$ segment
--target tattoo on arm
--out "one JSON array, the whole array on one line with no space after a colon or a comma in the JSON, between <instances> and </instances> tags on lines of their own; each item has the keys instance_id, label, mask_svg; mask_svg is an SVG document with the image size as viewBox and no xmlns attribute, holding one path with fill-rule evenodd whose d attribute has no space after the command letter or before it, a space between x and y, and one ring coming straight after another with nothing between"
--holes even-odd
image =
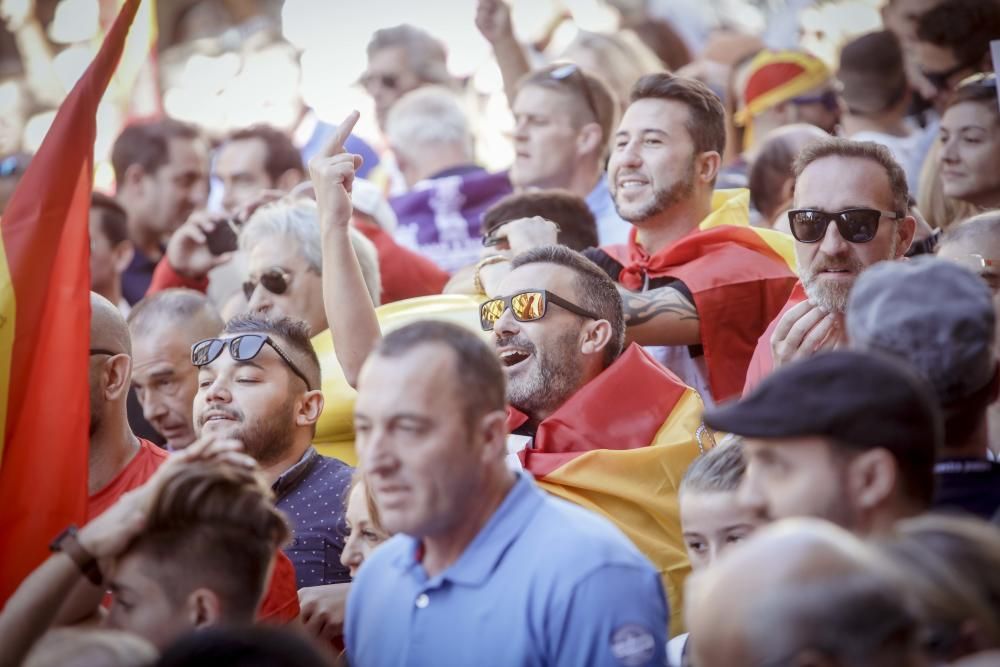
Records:
<instances>
[{"instance_id":1,"label":"tattoo on arm","mask_svg":"<svg viewBox=\"0 0 1000 667\"><path fill-rule=\"evenodd\" d=\"M695 306L676 290L670 287L664 287L639 293L621 289L622 294L626 326L632 327L644 324L663 315L674 315L677 320L699 320L698 314Z\"/></svg>"}]
</instances>

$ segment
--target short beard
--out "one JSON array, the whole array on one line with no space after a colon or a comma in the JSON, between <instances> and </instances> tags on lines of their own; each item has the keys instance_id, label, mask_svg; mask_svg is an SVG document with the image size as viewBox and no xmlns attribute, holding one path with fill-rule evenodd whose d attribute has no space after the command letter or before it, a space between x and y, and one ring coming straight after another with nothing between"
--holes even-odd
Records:
<instances>
[{"instance_id":1,"label":"short beard","mask_svg":"<svg viewBox=\"0 0 1000 667\"><path fill-rule=\"evenodd\" d=\"M655 190L652 201L637 211L625 212L620 208L616 199L614 199L616 211L621 218L632 224L639 224L658 215L681 202L690 198L694 189L694 162L692 159L684 178L671 184L668 188Z\"/></svg>"},{"instance_id":2,"label":"short beard","mask_svg":"<svg viewBox=\"0 0 1000 667\"><path fill-rule=\"evenodd\" d=\"M290 398L270 415L247 424L227 436L241 441L246 453L252 457L263 467L275 464L289 452L293 444L293 428L294 399Z\"/></svg>"},{"instance_id":3,"label":"short beard","mask_svg":"<svg viewBox=\"0 0 1000 667\"><path fill-rule=\"evenodd\" d=\"M842 313L846 312L850 291L853 287L854 281L847 285L838 283L831 285L823 285L816 277L819 272L828 268L847 268L853 271L856 277L866 268L856 256L852 254L846 262L836 262L826 256L822 261L814 262L815 266L808 268L800 268L799 273L801 281L810 301L830 312ZM893 230L892 242L887 255L883 260L892 260L896 258L900 242L897 225Z\"/></svg>"},{"instance_id":4,"label":"short beard","mask_svg":"<svg viewBox=\"0 0 1000 667\"><path fill-rule=\"evenodd\" d=\"M535 366L530 374L515 381L508 381L507 396L509 403L535 420L541 415L549 415L561 406L573 394L580 388L583 371L575 352L579 330L571 330L562 335L554 341L549 351L543 352L523 339L518 341L519 346L530 350L535 358Z\"/></svg>"}]
</instances>

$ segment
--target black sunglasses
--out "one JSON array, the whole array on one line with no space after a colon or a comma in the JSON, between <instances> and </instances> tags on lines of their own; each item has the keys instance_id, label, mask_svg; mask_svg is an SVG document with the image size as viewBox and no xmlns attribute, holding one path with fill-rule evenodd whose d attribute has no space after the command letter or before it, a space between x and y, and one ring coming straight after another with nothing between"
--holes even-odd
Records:
<instances>
[{"instance_id":1,"label":"black sunglasses","mask_svg":"<svg viewBox=\"0 0 1000 667\"><path fill-rule=\"evenodd\" d=\"M830 222L835 222L841 237L851 243L868 243L876 236L880 219L883 216L893 219L899 219L904 217L897 213L866 208L851 208L835 212L831 212L809 209L789 210L788 215L792 236L798 241L804 243L814 243L820 241L825 235Z\"/></svg>"},{"instance_id":2,"label":"black sunglasses","mask_svg":"<svg viewBox=\"0 0 1000 667\"><path fill-rule=\"evenodd\" d=\"M228 347L231 358L236 361L249 361L255 358L260 352L265 344L270 346L299 378L303 380L309 390L313 389L310 382L289 357L269 336L262 334L243 334L230 339L211 338L202 340L193 345L191 351L192 364L199 368L211 363L219 357L223 350Z\"/></svg>"},{"instance_id":3,"label":"black sunglasses","mask_svg":"<svg viewBox=\"0 0 1000 667\"><path fill-rule=\"evenodd\" d=\"M545 316L548 303L553 303L575 314L591 319L597 320L601 318L597 315L561 298L548 290L526 290L509 296L496 298L483 302L480 306L480 319L483 330L492 331L495 324L509 306L515 319L520 322L526 322L538 320Z\"/></svg>"},{"instance_id":4,"label":"black sunglasses","mask_svg":"<svg viewBox=\"0 0 1000 667\"><path fill-rule=\"evenodd\" d=\"M575 81L575 85L580 89L584 96L586 103L596 122L600 123L601 117L597 110L597 106L594 99L586 78L580 68L575 63L568 63L557 66L548 72L549 77L558 81Z\"/></svg>"},{"instance_id":5,"label":"black sunglasses","mask_svg":"<svg viewBox=\"0 0 1000 667\"><path fill-rule=\"evenodd\" d=\"M258 281L248 280L243 283L243 292L248 302L257 288L258 283L271 293L278 295L284 294L287 290L291 281L291 274L279 268L272 268L261 274Z\"/></svg>"}]
</instances>

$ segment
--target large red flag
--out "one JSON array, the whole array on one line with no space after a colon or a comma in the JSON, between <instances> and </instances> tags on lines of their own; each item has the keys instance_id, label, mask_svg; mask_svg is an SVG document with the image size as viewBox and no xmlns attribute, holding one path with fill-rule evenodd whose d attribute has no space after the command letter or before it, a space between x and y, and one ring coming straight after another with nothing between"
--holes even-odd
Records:
<instances>
[{"instance_id":1,"label":"large red flag","mask_svg":"<svg viewBox=\"0 0 1000 667\"><path fill-rule=\"evenodd\" d=\"M126 35L142 0L127 0L95 59L62 104L54 122L0 220L0 433L4 434L0 446L0 604L6 601L23 578L45 559L49 541L69 523L84 521L87 498L88 443L89 243L88 226L97 108L120 58Z\"/></svg>"}]
</instances>

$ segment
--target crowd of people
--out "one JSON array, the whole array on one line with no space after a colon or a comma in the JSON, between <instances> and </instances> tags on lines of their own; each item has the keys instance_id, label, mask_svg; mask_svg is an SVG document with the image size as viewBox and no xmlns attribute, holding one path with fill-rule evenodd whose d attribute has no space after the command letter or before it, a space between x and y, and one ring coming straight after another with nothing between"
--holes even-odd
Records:
<instances>
[{"instance_id":1,"label":"crowd of people","mask_svg":"<svg viewBox=\"0 0 1000 667\"><path fill-rule=\"evenodd\" d=\"M1000 44L998 0L886 0L880 29L851 37L834 62L723 25L699 42L664 17L622 6L620 32L585 35L549 62L517 35L505 0L478 0L474 26L493 50L513 124L513 162L500 172L485 167L476 150L484 119L448 66L446 46L416 25L385 28L372 35L359 83L372 98L381 140L374 145L356 133L361 113L319 127L308 143L285 128L254 123L223 135L168 117L127 124L110 148L114 193L93 192L90 204L89 438L87 522L53 536L52 555L25 579L0 612L0 663L32 665L603 665L696 667L1000 665L1000 97L989 44ZM350 414L352 448L330 447L317 434L339 413ZM30 154L0 155L0 192L15 184Z\"/></svg>"}]
</instances>

